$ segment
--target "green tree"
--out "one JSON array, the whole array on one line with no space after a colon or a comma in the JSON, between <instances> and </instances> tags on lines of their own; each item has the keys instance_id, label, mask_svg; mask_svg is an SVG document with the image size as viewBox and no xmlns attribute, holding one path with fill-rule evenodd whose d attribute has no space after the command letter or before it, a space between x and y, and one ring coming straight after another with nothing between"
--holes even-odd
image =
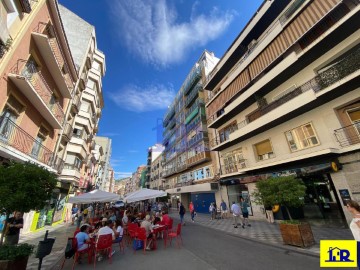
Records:
<instances>
[{"instance_id":1,"label":"green tree","mask_svg":"<svg viewBox=\"0 0 360 270\"><path fill-rule=\"evenodd\" d=\"M289 217L291 221L292 219L288 207L299 207L304 205L304 197L306 193L306 187L301 179L298 179L293 176L286 176L284 177L275 177L260 181L256 183L257 190L253 194L254 199L255 197L256 202L261 203L266 207L271 207L275 205L280 205L285 207Z\"/></svg>"},{"instance_id":2,"label":"green tree","mask_svg":"<svg viewBox=\"0 0 360 270\"><path fill-rule=\"evenodd\" d=\"M15 211L19 211L24 213L33 210L37 210L41 209L46 205L46 201L50 199L53 190L56 186L57 180L57 175L38 165L27 162L25 163L12 162L7 165L0 165L0 209L6 213L6 220L8 219L9 215ZM0 240L1 245L3 241L3 233ZM7 224L3 226L5 229Z\"/></svg>"}]
</instances>

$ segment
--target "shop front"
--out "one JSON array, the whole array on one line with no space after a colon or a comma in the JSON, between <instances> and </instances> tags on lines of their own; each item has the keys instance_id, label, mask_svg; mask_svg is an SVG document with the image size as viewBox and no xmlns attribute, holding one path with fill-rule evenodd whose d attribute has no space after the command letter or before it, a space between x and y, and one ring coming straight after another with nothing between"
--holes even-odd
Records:
<instances>
[{"instance_id":1,"label":"shop front","mask_svg":"<svg viewBox=\"0 0 360 270\"><path fill-rule=\"evenodd\" d=\"M248 200L250 207L250 211L256 208L253 212L254 216L261 219L265 218L265 210L263 206L259 206L251 205L251 194L256 188L256 182L272 177L279 176L293 175L302 180L306 187L306 193L304 197L304 206L300 208L289 209L293 218L306 220L311 224L332 227L346 227L346 221L340 199L331 178L331 174L338 171L338 163L334 161L332 162L327 162L299 168L293 168L254 175L243 176L238 178L224 179L220 179L220 184L227 187L228 198L230 205L233 201L238 202L241 196ZM286 210L281 207L274 214L275 219L289 219Z\"/></svg>"}]
</instances>

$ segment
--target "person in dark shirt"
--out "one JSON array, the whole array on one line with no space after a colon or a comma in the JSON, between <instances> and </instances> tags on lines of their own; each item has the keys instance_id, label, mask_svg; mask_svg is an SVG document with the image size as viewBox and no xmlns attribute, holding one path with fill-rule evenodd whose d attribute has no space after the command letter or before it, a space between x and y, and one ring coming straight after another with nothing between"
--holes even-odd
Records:
<instances>
[{"instance_id":1,"label":"person in dark shirt","mask_svg":"<svg viewBox=\"0 0 360 270\"><path fill-rule=\"evenodd\" d=\"M5 243L10 245L14 245L18 244L19 241L20 229L23 228L23 219L21 216L21 212L15 212L15 213L14 217L8 219L7 221L8 231L5 237Z\"/></svg>"}]
</instances>

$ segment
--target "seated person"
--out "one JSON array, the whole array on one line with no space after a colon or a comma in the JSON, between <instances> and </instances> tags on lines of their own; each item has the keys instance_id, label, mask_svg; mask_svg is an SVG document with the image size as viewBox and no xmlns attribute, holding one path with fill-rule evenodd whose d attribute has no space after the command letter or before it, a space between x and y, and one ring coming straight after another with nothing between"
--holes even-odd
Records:
<instances>
[{"instance_id":1,"label":"seated person","mask_svg":"<svg viewBox=\"0 0 360 270\"><path fill-rule=\"evenodd\" d=\"M115 213L113 212L109 218L109 220L113 221L114 222L115 222L117 218L116 217Z\"/></svg>"},{"instance_id":2,"label":"seated person","mask_svg":"<svg viewBox=\"0 0 360 270\"><path fill-rule=\"evenodd\" d=\"M170 218L165 210L164 212L163 210L162 215L162 223L165 224L169 224L170 222Z\"/></svg>"},{"instance_id":3,"label":"seated person","mask_svg":"<svg viewBox=\"0 0 360 270\"><path fill-rule=\"evenodd\" d=\"M115 240L112 242L117 243L121 242L121 241L123 237L123 231L122 224L121 220L117 219L115 222L115 227L114 225L113 230L115 234Z\"/></svg>"},{"instance_id":4,"label":"seated person","mask_svg":"<svg viewBox=\"0 0 360 270\"><path fill-rule=\"evenodd\" d=\"M106 222L109 220L106 218L102 218L101 223L101 227L105 227L106 226Z\"/></svg>"},{"instance_id":5,"label":"seated person","mask_svg":"<svg viewBox=\"0 0 360 270\"><path fill-rule=\"evenodd\" d=\"M86 223L85 225L82 225L80 229L80 232L76 234L75 238L77 239L77 247L78 251L80 251L84 250L88 248L90 243L90 238L88 234L89 227Z\"/></svg>"},{"instance_id":6,"label":"seated person","mask_svg":"<svg viewBox=\"0 0 360 270\"><path fill-rule=\"evenodd\" d=\"M159 212L156 212L154 217L153 218L152 224L155 225L161 222L161 220L159 216Z\"/></svg>"},{"instance_id":7,"label":"seated person","mask_svg":"<svg viewBox=\"0 0 360 270\"><path fill-rule=\"evenodd\" d=\"M142 222L140 227L145 228L146 232L147 239L150 240L147 242L148 244L146 248L148 250L150 250L150 245L151 247L153 237L153 233L152 226L150 222L150 216L148 215L146 215L145 220Z\"/></svg>"},{"instance_id":8,"label":"seated person","mask_svg":"<svg viewBox=\"0 0 360 270\"><path fill-rule=\"evenodd\" d=\"M99 229L97 236L98 234L98 236L110 234L112 235L112 240L116 239L115 238L115 234L112 228L113 222L109 220L107 220L105 224L107 225Z\"/></svg>"}]
</instances>

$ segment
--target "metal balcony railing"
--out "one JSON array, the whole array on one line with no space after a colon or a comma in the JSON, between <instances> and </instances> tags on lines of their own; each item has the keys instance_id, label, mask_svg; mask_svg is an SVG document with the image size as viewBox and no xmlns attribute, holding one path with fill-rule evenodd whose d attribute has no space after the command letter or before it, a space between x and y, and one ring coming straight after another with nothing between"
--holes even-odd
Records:
<instances>
[{"instance_id":1,"label":"metal balcony railing","mask_svg":"<svg viewBox=\"0 0 360 270\"><path fill-rule=\"evenodd\" d=\"M62 168L64 161L56 156L50 149L46 148L43 144L39 142L24 130L18 126L12 121L7 117L0 117L0 143L4 144L13 148L44 164L51 167L59 172Z\"/></svg>"},{"instance_id":2,"label":"metal balcony railing","mask_svg":"<svg viewBox=\"0 0 360 270\"><path fill-rule=\"evenodd\" d=\"M221 167L220 174L223 175L234 173L235 173L241 170L242 169L246 168L246 160L244 159L239 159L238 161L231 163L225 164L221 164Z\"/></svg>"},{"instance_id":3,"label":"metal balcony railing","mask_svg":"<svg viewBox=\"0 0 360 270\"><path fill-rule=\"evenodd\" d=\"M182 86L183 91L185 95L189 92L189 91L201 77L201 67L202 66L198 65L194 67L188 76L185 80L184 84Z\"/></svg>"},{"instance_id":4,"label":"metal balcony railing","mask_svg":"<svg viewBox=\"0 0 360 270\"><path fill-rule=\"evenodd\" d=\"M205 104L204 103L203 99L200 98L196 100L195 103L193 103L191 107L187 110L185 114L185 118L186 118L196 109L201 105Z\"/></svg>"},{"instance_id":5,"label":"metal balcony railing","mask_svg":"<svg viewBox=\"0 0 360 270\"><path fill-rule=\"evenodd\" d=\"M193 129L198 126L200 122L205 123L206 123L206 117L204 115L200 114L201 115L196 116L193 121L192 121L188 124L186 126L186 131L187 133L191 131Z\"/></svg>"},{"instance_id":6,"label":"metal balcony railing","mask_svg":"<svg viewBox=\"0 0 360 270\"><path fill-rule=\"evenodd\" d=\"M197 96L198 98L199 91L203 90L202 89L202 85L201 84L197 84L192 90L188 96L187 97L185 103L185 108L187 108L192 102Z\"/></svg>"},{"instance_id":7,"label":"metal balcony railing","mask_svg":"<svg viewBox=\"0 0 360 270\"><path fill-rule=\"evenodd\" d=\"M347 126L336 130L334 130L334 134L341 147L346 147L351 145L358 144L360 143L360 122Z\"/></svg>"},{"instance_id":8,"label":"metal balcony railing","mask_svg":"<svg viewBox=\"0 0 360 270\"><path fill-rule=\"evenodd\" d=\"M187 147L189 148L200 141L206 139L204 138L208 138L208 136L207 132L200 132L198 133L187 142Z\"/></svg>"},{"instance_id":9,"label":"metal balcony railing","mask_svg":"<svg viewBox=\"0 0 360 270\"><path fill-rule=\"evenodd\" d=\"M64 121L64 116L65 118L64 112L60 104L53 100L53 93L51 89L42 75L40 70L39 72L36 67L31 63L27 63L27 60L19 59L16 65L12 68L10 72L25 78L29 82L40 97L61 125Z\"/></svg>"}]
</instances>

